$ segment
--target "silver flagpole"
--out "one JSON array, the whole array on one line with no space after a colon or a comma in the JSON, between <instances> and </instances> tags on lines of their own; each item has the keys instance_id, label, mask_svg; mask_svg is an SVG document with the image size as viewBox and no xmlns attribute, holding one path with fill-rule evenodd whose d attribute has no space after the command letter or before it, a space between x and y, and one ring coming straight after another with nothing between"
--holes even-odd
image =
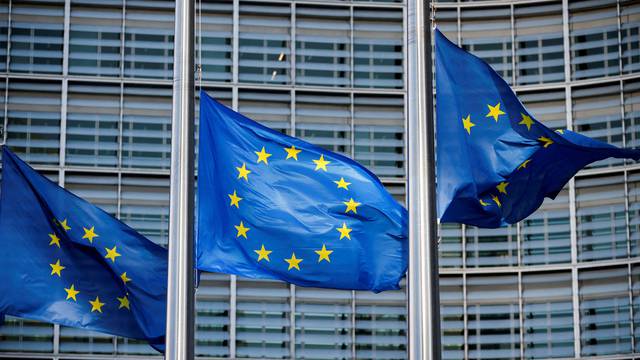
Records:
<instances>
[{"instance_id":1,"label":"silver flagpole","mask_svg":"<svg viewBox=\"0 0 640 360\"><path fill-rule=\"evenodd\" d=\"M408 99L408 194L410 249L408 285L409 303L409 360L437 360L441 359L438 272L437 231L435 204L435 168L431 44L431 26L427 15L430 8L430 0L410 0L408 4L408 74L409 78Z\"/></svg>"},{"instance_id":2,"label":"silver flagpole","mask_svg":"<svg viewBox=\"0 0 640 360\"><path fill-rule=\"evenodd\" d=\"M194 0L176 0L175 22L174 70L172 134L169 242L168 294L167 301L166 360L191 360L194 355L194 280L193 257L194 161Z\"/></svg>"}]
</instances>

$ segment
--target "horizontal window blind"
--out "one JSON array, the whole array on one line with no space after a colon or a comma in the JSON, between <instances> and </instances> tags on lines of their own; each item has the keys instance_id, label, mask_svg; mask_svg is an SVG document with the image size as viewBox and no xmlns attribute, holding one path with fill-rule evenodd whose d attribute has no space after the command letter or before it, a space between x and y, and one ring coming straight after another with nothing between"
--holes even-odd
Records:
<instances>
[{"instance_id":1,"label":"horizontal window blind","mask_svg":"<svg viewBox=\"0 0 640 360\"><path fill-rule=\"evenodd\" d=\"M518 263L517 250L518 245L515 226L511 225L496 229L484 229L471 226L466 226L466 257L467 267L506 266L516 265Z\"/></svg>"},{"instance_id":2,"label":"horizontal window blind","mask_svg":"<svg viewBox=\"0 0 640 360\"><path fill-rule=\"evenodd\" d=\"M121 176L120 194L120 219L155 243L166 247L168 243L169 213L169 188L170 182L168 177L135 175L130 175L126 174Z\"/></svg>"},{"instance_id":3,"label":"horizontal window blind","mask_svg":"<svg viewBox=\"0 0 640 360\"><path fill-rule=\"evenodd\" d=\"M623 73L640 72L640 3L633 0L620 0L620 15L621 37L621 56Z\"/></svg>"},{"instance_id":4,"label":"horizontal window blind","mask_svg":"<svg viewBox=\"0 0 640 360\"><path fill-rule=\"evenodd\" d=\"M198 2L196 6L202 6L202 10L198 10L198 28L195 36L202 36L196 40L196 52L203 51L198 56L196 63L200 60L202 61L202 75L204 80L232 82L232 43L233 21L233 3L225 0L207 0Z\"/></svg>"},{"instance_id":5,"label":"horizontal window blind","mask_svg":"<svg viewBox=\"0 0 640 360\"><path fill-rule=\"evenodd\" d=\"M7 49L8 39L9 17L9 6L8 2L4 2L6 3L0 4L0 72L3 72L7 70Z\"/></svg>"},{"instance_id":6,"label":"horizontal window blind","mask_svg":"<svg viewBox=\"0 0 640 360\"><path fill-rule=\"evenodd\" d=\"M463 267L462 248L462 227L460 224L450 223L439 223L439 229L438 233L440 238L438 250L439 250L439 266L444 268L455 267Z\"/></svg>"},{"instance_id":7,"label":"horizontal window blind","mask_svg":"<svg viewBox=\"0 0 640 360\"><path fill-rule=\"evenodd\" d=\"M441 275L439 279L440 301L441 335L442 359L449 360L454 360L463 359L465 354L464 347L465 339L464 328L465 330L464 315L463 288L463 278L460 276L451 276Z\"/></svg>"},{"instance_id":8,"label":"horizontal window blind","mask_svg":"<svg viewBox=\"0 0 640 360\"><path fill-rule=\"evenodd\" d=\"M274 130L287 134L291 134L291 97L290 92L286 91L240 89L238 95L238 111L242 114Z\"/></svg>"},{"instance_id":9,"label":"horizontal window blind","mask_svg":"<svg viewBox=\"0 0 640 360\"><path fill-rule=\"evenodd\" d=\"M218 274L201 272L199 286L196 292L196 317L195 352L196 356L229 357L230 311L230 276L225 274Z\"/></svg>"},{"instance_id":10,"label":"horizontal window blind","mask_svg":"<svg viewBox=\"0 0 640 360\"><path fill-rule=\"evenodd\" d=\"M537 120L541 122L546 126L553 129L567 129L567 120L565 90L544 90L546 91L526 92L518 93L518 97L525 106L531 115Z\"/></svg>"},{"instance_id":11,"label":"horizontal window blind","mask_svg":"<svg viewBox=\"0 0 640 360\"><path fill-rule=\"evenodd\" d=\"M296 136L328 150L340 153L345 155L351 157L351 140L352 128L351 99L349 94L333 93L325 93L297 92L296 97Z\"/></svg>"}]
</instances>

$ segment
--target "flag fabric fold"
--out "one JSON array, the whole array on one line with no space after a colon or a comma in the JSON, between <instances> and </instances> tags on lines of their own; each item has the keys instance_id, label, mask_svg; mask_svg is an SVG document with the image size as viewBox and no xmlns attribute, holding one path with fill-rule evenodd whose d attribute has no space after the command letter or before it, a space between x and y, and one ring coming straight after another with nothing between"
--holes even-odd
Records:
<instances>
[{"instance_id":1,"label":"flag fabric fold","mask_svg":"<svg viewBox=\"0 0 640 360\"><path fill-rule=\"evenodd\" d=\"M396 289L407 268L407 212L385 189L377 177L353 160L267 128L237 113L201 92L198 182L198 222L196 246L196 263L199 270L228 273L254 278L278 279L299 285L341 289L370 290L377 292L389 289Z\"/></svg>"},{"instance_id":2,"label":"flag fabric fold","mask_svg":"<svg viewBox=\"0 0 640 360\"><path fill-rule=\"evenodd\" d=\"M2 187L0 197L0 313L20 317L102 332L125 337L146 340L157 349L162 350L164 343L166 308L167 252L109 214L53 183L23 162L5 146L3 152Z\"/></svg>"},{"instance_id":3,"label":"flag fabric fold","mask_svg":"<svg viewBox=\"0 0 640 360\"><path fill-rule=\"evenodd\" d=\"M589 138L568 130L553 131L535 119L534 115L528 112L506 82L485 62L455 45L436 29L435 34L435 53L437 131L437 184L438 214L441 222L455 222L491 228L514 223L523 219L535 211L542 203L545 197L554 198L575 173L590 163L610 157L640 159L640 151L620 148Z\"/></svg>"}]
</instances>

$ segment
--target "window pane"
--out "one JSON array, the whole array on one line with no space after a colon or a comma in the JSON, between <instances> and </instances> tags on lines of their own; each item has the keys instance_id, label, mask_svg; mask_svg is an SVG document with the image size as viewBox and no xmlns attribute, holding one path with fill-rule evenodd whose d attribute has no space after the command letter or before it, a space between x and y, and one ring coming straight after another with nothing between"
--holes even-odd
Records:
<instances>
[{"instance_id":1,"label":"window pane","mask_svg":"<svg viewBox=\"0 0 640 360\"><path fill-rule=\"evenodd\" d=\"M42 352L51 353L53 350L53 325L51 324L16 318L6 315L4 321L4 323L0 324L0 354L3 352Z\"/></svg>"},{"instance_id":2,"label":"window pane","mask_svg":"<svg viewBox=\"0 0 640 360\"><path fill-rule=\"evenodd\" d=\"M284 92L269 90L264 91L258 90L251 90L239 89L238 109L240 113L270 128L285 134L290 134L291 122L290 118L291 116L291 99L290 92Z\"/></svg>"},{"instance_id":3,"label":"window pane","mask_svg":"<svg viewBox=\"0 0 640 360\"><path fill-rule=\"evenodd\" d=\"M354 12L354 31L353 35L354 57L354 86L371 88L375 87L384 88L394 88L399 89L403 88L403 13L401 9L396 10L390 9L371 9L355 7Z\"/></svg>"},{"instance_id":4,"label":"window pane","mask_svg":"<svg viewBox=\"0 0 640 360\"><path fill-rule=\"evenodd\" d=\"M7 1L0 5L0 72L4 72L8 69L6 68L7 62L7 53L8 33L9 21L8 23L9 5Z\"/></svg>"},{"instance_id":5,"label":"window pane","mask_svg":"<svg viewBox=\"0 0 640 360\"><path fill-rule=\"evenodd\" d=\"M122 166L132 168L155 168L168 169L170 165L170 150L172 99L172 88L125 85L124 90L122 136Z\"/></svg>"},{"instance_id":6,"label":"window pane","mask_svg":"<svg viewBox=\"0 0 640 360\"><path fill-rule=\"evenodd\" d=\"M509 226L496 229L484 229L471 226L466 226L466 261L468 267L505 266L515 265L518 263L517 250L517 242L516 229L514 225Z\"/></svg>"},{"instance_id":7,"label":"window pane","mask_svg":"<svg viewBox=\"0 0 640 360\"><path fill-rule=\"evenodd\" d=\"M198 17L200 23L202 39L198 39L196 45L196 52L202 48L202 52L196 62L202 61L202 76L204 80L231 82L232 78L232 26L233 18L232 13L233 3L228 1L207 0L197 3L202 5L201 18Z\"/></svg>"},{"instance_id":8,"label":"window pane","mask_svg":"<svg viewBox=\"0 0 640 360\"><path fill-rule=\"evenodd\" d=\"M510 9L507 7L502 8L483 8L479 10L471 9L463 9L461 15L462 20L461 23L462 47L485 61L508 83L512 83L512 53Z\"/></svg>"},{"instance_id":9,"label":"window pane","mask_svg":"<svg viewBox=\"0 0 640 360\"><path fill-rule=\"evenodd\" d=\"M626 147L635 148L640 147L640 80L626 81L623 86L624 96L624 109L626 138L625 136Z\"/></svg>"},{"instance_id":10,"label":"window pane","mask_svg":"<svg viewBox=\"0 0 640 360\"><path fill-rule=\"evenodd\" d=\"M517 278L515 275L490 275L486 276L467 276L467 315L469 359L507 359L520 357L520 327Z\"/></svg>"},{"instance_id":11,"label":"window pane","mask_svg":"<svg viewBox=\"0 0 640 360\"><path fill-rule=\"evenodd\" d=\"M567 120L565 94L565 90L545 90L547 91L527 92L518 93L518 97L536 119L552 129L567 129Z\"/></svg>"},{"instance_id":12,"label":"window pane","mask_svg":"<svg viewBox=\"0 0 640 360\"><path fill-rule=\"evenodd\" d=\"M523 295L523 307L525 358L530 359L561 357L573 357L574 353L572 294L571 272L556 273L551 271L546 273L532 273L523 275L522 279Z\"/></svg>"},{"instance_id":13,"label":"window pane","mask_svg":"<svg viewBox=\"0 0 640 360\"><path fill-rule=\"evenodd\" d=\"M573 0L569 2L570 22L571 62L573 75L573 79L582 79L619 74L618 34L617 27L618 20L616 4L612 2L595 0Z\"/></svg>"},{"instance_id":14,"label":"window pane","mask_svg":"<svg viewBox=\"0 0 640 360\"><path fill-rule=\"evenodd\" d=\"M517 84L530 84L564 81L564 62L562 20L562 2L547 4L528 6L519 6L515 8L515 27Z\"/></svg>"},{"instance_id":15,"label":"window pane","mask_svg":"<svg viewBox=\"0 0 640 360\"><path fill-rule=\"evenodd\" d=\"M61 113L61 83L55 82L12 80L9 84L7 111L7 145L24 160L33 164L59 164L60 125Z\"/></svg>"},{"instance_id":16,"label":"window pane","mask_svg":"<svg viewBox=\"0 0 640 360\"><path fill-rule=\"evenodd\" d=\"M342 359L351 358L352 344L352 291L296 287L296 306L295 321L296 358L315 359Z\"/></svg>"},{"instance_id":17,"label":"window pane","mask_svg":"<svg viewBox=\"0 0 640 360\"><path fill-rule=\"evenodd\" d=\"M290 43L291 11L289 5L269 5L243 2L240 6L239 73L239 81L255 83L286 84L290 83Z\"/></svg>"},{"instance_id":18,"label":"window pane","mask_svg":"<svg viewBox=\"0 0 640 360\"><path fill-rule=\"evenodd\" d=\"M464 358L464 321L463 298L463 279L459 276L446 276L442 275L439 280L440 298L440 308L442 345L442 359L449 360L456 360Z\"/></svg>"},{"instance_id":19,"label":"window pane","mask_svg":"<svg viewBox=\"0 0 640 360\"><path fill-rule=\"evenodd\" d=\"M577 179L576 186L578 253L578 260L583 261L623 258L627 256L627 246L625 212L625 195L622 175L616 176L605 176Z\"/></svg>"},{"instance_id":20,"label":"window pane","mask_svg":"<svg viewBox=\"0 0 640 360\"><path fill-rule=\"evenodd\" d=\"M91 83L70 83L68 89L67 121L66 138L66 163L73 165L118 167L118 161L120 110L120 85L102 85Z\"/></svg>"},{"instance_id":21,"label":"window pane","mask_svg":"<svg viewBox=\"0 0 640 360\"><path fill-rule=\"evenodd\" d=\"M640 266L636 264L631 267L632 292L633 298L633 319L634 333L635 347L634 352L638 352L640 348Z\"/></svg>"},{"instance_id":22,"label":"window pane","mask_svg":"<svg viewBox=\"0 0 640 360\"><path fill-rule=\"evenodd\" d=\"M438 28L448 39L454 43L458 44L458 17L456 9L438 8L437 10ZM437 2L443 2L442 0Z\"/></svg>"},{"instance_id":23,"label":"window pane","mask_svg":"<svg viewBox=\"0 0 640 360\"><path fill-rule=\"evenodd\" d=\"M623 73L639 72L640 70L640 3L634 0L620 0L621 20L621 37L622 61Z\"/></svg>"},{"instance_id":24,"label":"window pane","mask_svg":"<svg viewBox=\"0 0 640 360\"><path fill-rule=\"evenodd\" d=\"M298 6L296 16L296 82L300 85L318 85L340 87L350 86L350 54L351 28L349 8L343 7L324 7Z\"/></svg>"},{"instance_id":25,"label":"window pane","mask_svg":"<svg viewBox=\"0 0 640 360\"><path fill-rule=\"evenodd\" d=\"M627 180L628 196L628 207L630 242L630 246L631 256L640 256L640 172L634 171L636 172L629 172Z\"/></svg>"},{"instance_id":26,"label":"window pane","mask_svg":"<svg viewBox=\"0 0 640 360\"><path fill-rule=\"evenodd\" d=\"M404 164L404 126L405 122L404 115L404 100L402 96L395 97L358 94L354 96L355 159L374 173L380 177L404 177L405 173Z\"/></svg>"},{"instance_id":27,"label":"window pane","mask_svg":"<svg viewBox=\"0 0 640 360\"><path fill-rule=\"evenodd\" d=\"M229 328L230 292L229 275L222 274L204 273L203 271L200 275L200 283L196 293L196 325L195 352L196 356L229 357Z\"/></svg>"},{"instance_id":28,"label":"window pane","mask_svg":"<svg viewBox=\"0 0 640 360\"><path fill-rule=\"evenodd\" d=\"M69 74L75 74L95 75L102 76L119 76L121 63L122 27L122 5L118 4L114 7L101 6L100 8L92 7L75 6L71 8L69 51Z\"/></svg>"},{"instance_id":29,"label":"window pane","mask_svg":"<svg viewBox=\"0 0 640 360\"><path fill-rule=\"evenodd\" d=\"M122 175L121 184L121 202L120 219L126 223L144 236L158 244L166 247L168 243L169 211L169 177L156 177L136 175Z\"/></svg>"},{"instance_id":30,"label":"window pane","mask_svg":"<svg viewBox=\"0 0 640 360\"><path fill-rule=\"evenodd\" d=\"M296 94L296 136L328 150L344 154L345 155L351 157L351 100L349 94L305 93L301 92Z\"/></svg>"},{"instance_id":31,"label":"window pane","mask_svg":"<svg viewBox=\"0 0 640 360\"><path fill-rule=\"evenodd\" d=\"M52 5L40 5L35 2L25 1L19 2L15 1L12 5L10 60L10 70L14 72L62 74L62 70L64 19L64 1L51 1Z\"/></svg>"},{"instance_id":32,"label":"window pane","mask_svg":"<svg viewBox=\"0 0 640 360\"><path fill-rule=\"evenodd\" d=\"M629 284L628 271L626 266L617 268L584 270L579 272L580 306L582 356L591 356L624 353L631 352L631 342Z\"/></svg>"},{"instance_id":33,"label":"window pane","mask_svg":"<svg viewBox=\"0 0 640 360\"><path fill-rule=\"evenodd\" d=\"M463 267L462 250L462 227L460 224L448 223L441 223L439 226L439 232L440 240L438 250L439 248L439 266L444 268L453 267Z\"/></svg>"}]
</instances>

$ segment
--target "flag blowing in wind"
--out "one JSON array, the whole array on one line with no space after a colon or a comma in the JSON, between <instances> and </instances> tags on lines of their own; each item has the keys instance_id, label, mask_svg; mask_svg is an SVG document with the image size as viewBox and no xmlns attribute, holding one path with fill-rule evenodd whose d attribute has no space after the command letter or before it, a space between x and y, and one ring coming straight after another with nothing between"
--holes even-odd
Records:
<instances>
[{"instance_id":1,"label":"flag blowing in wind","mask_svg":"<svg viewBox=\"0 0 640 360\"><path fill-rule=\"evenodd\" d=\"M164 344L166 303L167 252L109 214L60 187L35 171L4 146L3 151L2 188L0 196L0 313L148 341L155 347L161 350Z\"/></svg>"},{"instance_id":2,"label":"flag blowing in wind","mask_svg":"<svg viewBox=\"0 0 640 360\"><path fill-rule=\"evenodd\" d=\"M483 61L455 45L436 29L435 33L436 55L437 160L437 184L438 212L441 222L454 222L486 227L497 227L516 222L533 213L542 203L545 197L554 198L575 173L590 163L610 157L639 159L640 151L620 148L589 138L568 130L553 131L542 124L524 107L505 81Z\"/></svg>"},{"instance_id":3,"label":"flag blowing in wind","mask_svg":"<svg viewBox=\"0 0 640 360\"><path fill-rule=\"evenodd\" d=\"M234 274L255 278L277 279L304 286L380 291L397 288L407 268L407 211L392 198L374 175L353 160L267 128L233 111L201 92L198 192L198 225L196 245L197 269Z\"/></svg>"}]
</instances>

